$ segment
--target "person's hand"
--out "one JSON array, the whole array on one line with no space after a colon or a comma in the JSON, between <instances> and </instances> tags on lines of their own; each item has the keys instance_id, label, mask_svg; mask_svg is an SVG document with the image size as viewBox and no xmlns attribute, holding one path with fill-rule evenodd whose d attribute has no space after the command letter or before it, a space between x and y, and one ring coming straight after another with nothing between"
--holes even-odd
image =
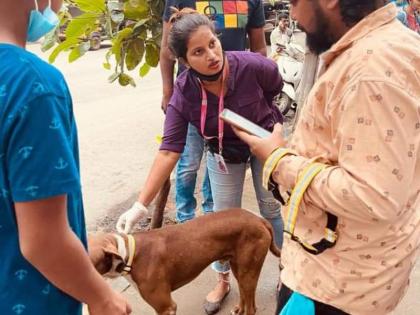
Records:
<instances>
[{"instance_id":1,"label":"person's hand","mask_svg":"<svg viewBox=\"0 0 420 315\"><path fill-rule=\"evenodd\" d=\"M104 300L88 305L88 310L90 315L129 315L132 311L131 307L126 300L121 294L111 291L111 296Z\"/></svg>"},{"instance_id":2,"label":"person's hand","mask_svg":"<svg viewBox=\"0 0 420 315\"><path fill-rule=\"evenodd\" d=\"M162 99L161 103L161 107L162 111L166 114L167 107L170 100L171 95L167 93L164 93Z\"/></svg>"},{"instance_id":3,"label":"person's hand","mask_svg":"<svg viewBox=\"0 0 420 315\"><path fill-rule=\"evenodd\" d=\"M252 153L261 161L265 162L266 160L274 150L280 147L285 147L287 144L282 135L282 125L278 123L274 126L272 134L267 138L262 139L256 136L251 135L244 131L233 126L232 128L237 136L243 141L248 144Z\"/></svg>"},{"instance_id":4,"label":"person's hand","mask_svg":"<svg viewBox=\"0 0 420 315\"><path fill-rule=\"evenodd\" d=\"M135 202L131 208L122 214L120 216L117 223L116 227L118 232L127 234L128 233L132 230L134 226L139 220L148 215L148 211L146 207L141 203L137 201L138 202Z\"/></svg>"}]
</instances>

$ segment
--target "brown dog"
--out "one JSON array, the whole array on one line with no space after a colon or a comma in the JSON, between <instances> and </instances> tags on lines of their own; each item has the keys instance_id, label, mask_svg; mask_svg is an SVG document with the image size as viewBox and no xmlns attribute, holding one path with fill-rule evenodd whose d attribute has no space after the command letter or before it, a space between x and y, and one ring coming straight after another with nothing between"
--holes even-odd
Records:
<instances>
[{"instance_id":1,"label":"brown dog","mask_svg":"<svg viewBox=\"0 0 420 315\"><path fill-rule=\"evenodd\" d=\"M171 292L192 281L211 263L218 260L229 260L232 271L238 282L240 294L240 303L231 313L236 314L254 315L256 311L255 302L255 293L260 272L269 249L275 256L280 257L280 251L273 242L273 231L269 222L243 209L229 209L200 217L182 224L162 228L133 234L136 245L130 276L144 300L152 306L159 315L176 315L176 305L171 296ZM128 247L128 239L126 235L105 234L89 238L89 254L96 269L106 277L118 277L127 265L127 257L123 257Z\"/></svg>"}]
</instances>

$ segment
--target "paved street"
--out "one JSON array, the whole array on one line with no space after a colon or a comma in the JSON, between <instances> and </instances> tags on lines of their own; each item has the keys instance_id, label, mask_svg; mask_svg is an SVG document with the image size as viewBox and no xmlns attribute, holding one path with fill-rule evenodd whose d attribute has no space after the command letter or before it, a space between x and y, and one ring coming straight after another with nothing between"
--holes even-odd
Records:
<instances>
[{"instance_id":1,"label":"paved street","mask_svg":"<svg viewBox=\"0 0 420 315\"><path fill-rule=\"evenodd\" d=\"M154 138L162 132L163 115L160 109L160 94L161 88L159 70L154 70L146 78L137 80L138 88L121 87L117 84L109 84L106 77L111 74L101 67L106 49L91 53L72 64L68 64L64 55L58 59L56 65L65 75L73 95L74 106L79 132L82 178L87 222L89 231L97 231L102 226L111 226L117 214L131 204L146 176L158 146ZM207 269L194 281L174 293L174 298L178 305L178 315L197 315L204 314L202 310L202 301L215 282L215 274ZM269 253L259 283L257 298L258 315L274 315L275 290L278 272L277 262ZM412 276L412 284L403 302L394 314L401 315L420 315L420 264L417 264ZM126 294L134 308L134 315L149 315L154 314L151 308L142 301L134 290L128 289ZM255 197L248 177L243 205L249 209L256 211ZM221 314L228 314L228 310L234 305L238 297L238 292L235 285ZM38 46L32 45L29 49L39 53ZM116 288L123 288L121 281L114 284Z\"/></svg>"}]
</instances>

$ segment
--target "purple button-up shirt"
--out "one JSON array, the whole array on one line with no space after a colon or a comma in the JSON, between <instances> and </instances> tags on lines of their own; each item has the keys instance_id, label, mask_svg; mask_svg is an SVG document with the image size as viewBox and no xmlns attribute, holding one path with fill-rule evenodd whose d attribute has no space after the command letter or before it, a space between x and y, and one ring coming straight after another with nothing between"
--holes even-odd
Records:
<instances>
[{"instance_id":1,"label":"purple button-up shirt","mask_svg":"<svg viewBox=\"0 0 420 315\"><path fill-rule=\"evenodd\" d=\"M275 123L282 121L281 114L272 101L274 96L281 91L283 83L276 64L271 60L257 53L232 51L226 53L229 70L227 86L228 90L224 99L224 106L264 128L271 131ZM186 141L188 122L200 130L201 104L202 99L200 84L195 76L186 70L176 80L173 94L168 105L164 127L164 136L160 150L165 150L182 153ZM207 91L208 105L205 129L205 136L218 138L218 103L219 97ZM249 147L235 135L230 125L225 123L223 142L223 149L233 148L237 152L249 152Z\"/></svg>"}]
</instances>

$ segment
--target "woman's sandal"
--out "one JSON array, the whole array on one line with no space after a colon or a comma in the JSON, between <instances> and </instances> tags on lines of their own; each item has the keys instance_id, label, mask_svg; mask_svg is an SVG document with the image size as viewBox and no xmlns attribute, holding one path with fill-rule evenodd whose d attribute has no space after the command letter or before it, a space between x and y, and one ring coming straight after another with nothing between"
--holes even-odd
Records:
<instances>
[{"instance_id":1,"label":"woman's sandal","mask_svg":"<svg viewBox=\"0 0 420 315\"><path fill-rule=\"evenodd\" d=\"M222 281L229 284L229 288L228 290L219 301L213 302L211 302L206 299L205 299L203 307L207 315L212 315L218 313L221 308L221 306L223 302L230 292L231 289L230 282L229 280L219 279L219 281Z\"/></svg>"}]
</instances>

